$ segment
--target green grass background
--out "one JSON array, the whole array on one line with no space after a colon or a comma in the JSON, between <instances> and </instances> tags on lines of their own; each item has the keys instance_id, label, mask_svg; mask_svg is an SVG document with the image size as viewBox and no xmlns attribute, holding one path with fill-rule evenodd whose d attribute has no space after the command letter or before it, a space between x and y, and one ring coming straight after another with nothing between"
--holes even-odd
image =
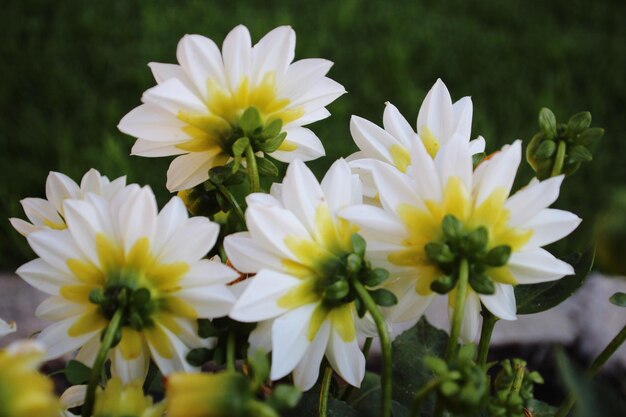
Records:
<instances>
[{"instance_id":1,"label":"green grass background","mask_svg":"<svg viewBox=\"0 0 626 417\"><path fill-rule=\"evenodd\" d=\"M91 166L112 178L126 174L130 181L151 184L162 203L169 197L164 186L169 158L150 159L127 156L134 141L115 128L122 116L138 104L143 91L155 84L146 65L149 61L175 62L176 43L185 33L200 33L221 43L228 31L241 22L249 27L255 42L276 25L291 24L297 32L296 58L323 57L336 62L329 75L344 85L349 92L329 107L333 117L310 126L325 143L328 156L311 164L319 177L338 156L346 156L356 149L348 132L349 115L356 114L380 124L385 101L392 101L412 123L427 90L441 76L455 99L471 94L474 104L473 136L484 135L490 151L519 137L527 141L537 129L537 112L542 105L552 108L560 121L580 110L592 111L595 125L605 127L607 132L597 149L595 162L584 167L567 184L558 205L576 211L588 225L614 185L624 184L626 173L623 115L626 108L626 1L543 1L356 1L277 1L267 4L256 1L154 1L4 0L0 17L0 212L3 218L23 215L18 200L28 196L43 196L45 179L49 170L61 171L78 180ZM32 256L23 240L4 219L0 223L0 269L12 269ZM525 183L531 176L527 168L522 175Z\"/></svg>"}]
</instances>

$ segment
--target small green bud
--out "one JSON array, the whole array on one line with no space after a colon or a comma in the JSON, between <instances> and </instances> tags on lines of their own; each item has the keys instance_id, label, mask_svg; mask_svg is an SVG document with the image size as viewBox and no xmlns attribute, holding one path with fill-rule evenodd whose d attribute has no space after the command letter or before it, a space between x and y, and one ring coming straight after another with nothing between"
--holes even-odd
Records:
<instances>
[{"instance_id":1,"label":"small green bud","mask_svg":"<svg viewBox=\"0 0 626 417\"><path fill-rule=\"evenodd\" d=\"M548 159L552 157L556 151L557 145L553 140L545 140L540 145L535 153L534 157L540 160L544 160Z\"/></svg>"},{"instance_id":2,"label":"small green bud","mask_svg":"<svg viewBox=\"0 0 626 417\"><path fill-rule=\"evenodd\" d=\"M257 149L266 153L271 153L277 150L282 144L286 137L286 133L284 132L274 137L261 142L256 144Z\"/></svg>"},{"instance_id":3,"label":"small green bud","mask_svg":"<svg viewBox=\"0 0 626 417\"><path fill-rule=\"evenodd\" d=\"M352 251L361 258L365 256L366 246L366 242L362 236L357 233L354 233L351 238L352 247Z\"/></svg>"},{"instance_id":4,"label":"small green bud","mask_svg":"<svg viewBox=\"0 0 626 417\"><path fill-rule=\"evenodd\" d=\"M491 295L495 294L495 286L492 280L487 276L483 274L479 275L472 275L469 279L469 283L474 290L476 292L480 294Z\"/></svg>"},{"instance_id":5,"label":"small green bud","mask_svg":"<svg viewBox=\"0 0 626 417\"><path fill-rule=\"evenodd\" d=\"M381 268L377 268L370 271L366 274L362 280L363 284L369 287L375 287L381 284L388 279L389 274L387 270Z\"/></svg>"},{"instance_id":6,"label":"small green bud","mask_svg":"<svg viewBox=\"0 0 626 417\"><path fill-rule=\"evenodd\" d=\"M397 297L391 291L384 289L380 288L372 291L368 291L370 295L376 304L383 307L390 307L398 303Z\"/></svg>"},{"instance_id":7,"label":"small green bud","mask_svg":"<svg viewBox=\"0 0 626 417\"><path fill-rule=\"evenodd\" d=\"M540 110L539 117L539 125L546 138L550 139L555 138L557 134L556 119L554 113L549 109L544 107Z\"/></svg>"},{"instance_id":8,"label":"small green bud","mask_svg":"<svg viewBox=\"0 0 626 417\"><path fill-rule=\"evenodd\" d=\"M463 251L469 256L478 254L484 250L488 242L488 232L486 228L482 226L480 226L468 234L462 239L461 244Z\"/></svg>"},{"instance_id":9,"label":"small green bud","mask_svg":"<svg viewBox=\"0 0 626 417\"><path fill-rule=\"evenodd\" d=\"M246 150L246 149L250 144L250 140L246 137L241 137L234 142L232 146L232 154L235 156L241 156Z\"/></svg>"},{"instance_id":10,"label":"small green bud","mask_svg":"<svg viewBox=\"0 0 626 417\"><path fill-rule=\"evenodd\" d=\"M456 279L452 276L448 275L443 275L431 283L430 288L433 291L439 294L444 295L451 291L454 287L456 283Z\"/></svg>"},{"instance_id":11,"label":"small green bud","mask_svg":"<svg viewBox=\"0 0 626 417\"><path fill-rule=\"evenodd\" d=\"M487 265L493 267L498 267L506 265L510 257L511 253L511 247L507 245L501 245L493 248L488 252L483 261Z\"/></svg>"},{"instance_id":12,"label":"small green bud","mask_svg":"<svg viewBox=\"0 0 626 417\"><path fill-rule=\"evenodd\" d=\"M439 242L430 242L425 245L424 249L427 256L430 261L440 264L452 263L455 259L455 255L447 244Z\"/></svg>"},{"instance_id":13,"label":"small green bud","mask_svg":"<svg viewBox=\"0 0 626 417\"><path fill-rule=\"evenodd\" d=\"M362 265L362 258L356 254L352 253L347 256L346 261L346 269L348 273L348 274L353 275L357 274L360 270Z\"/></svg>"},{"instance_id":14,"label":"small green bud","mask_svg":"<svg viewBox=\"0 0 626 417\"><path fill-rule=\"evenodd\" d=\"M463 225L455 216L451 215L447 215L443 218L442 225L442 230L445 237L450 241L454 242L459 240L463 234Z\"/></svg>"},{"instance_id":15,"label":"small green bud","mask_svg":"<svg viewBox=\"0 0 626 417\"><path fill-rule=\"evenodd\" d=\"M324 295L323 296L325 300L334 301L338 301L348 295L350 288L348 282L344 279L340 279L327 287L324 291Z\"/></svg>"},{"instance_id":16,"label":"small green bud","mask_svg":"<svg viewBox=\"0 0 626 417\"><path fill-rule=\"evenodd\" d=\"M592 118L591 113L587 112L581 112L572 116L569 120L567 124L567 130L570 135L575 135L580 133L589 127L591 123Z\"/></svg>"},{"instance_id":17,"label":"small green bud","mask_svg":"<svg viewBox=\"0 0 626 417\"><path fill-rule=\"evenodd\" d=\"M428 356L423 359L424 365L430 369L435 375L440 376L444 375L448 373L448 367L447 363L442 359L438 357L432 356Z\"/></svg>"},{"instance_id":18,"label":"small green bud","mask_svg":"<svg viewBox=\"0 0 626 417\"><path fill-rule=\"evenodd\" d=\"M136 330L140 330L144 328L144 322L141 316L137 312L133 311L130 315L129 318L129 322L131 327Z\"/></svg>"},{"instance_id":19,"label":"small green bud","mask_svg":"<svg viewBox=\"0 0 626 417\"><path fill-rule=\"evenodd\" d=\"M257 166L259 175L266 177L274 177L278 176L279 172L278 168L276 166L273 162L266 158L260 157L256 157Z\"/></svg>"},{"instance_id":20,"label":"small green bud","mask_svg":"<svg viewBox=\"0 0 626 417\"><path fill-rule=\"evenodd\" d=\"M591 153L585 146L579 145L575 145L568 148L567 153L568 159L573 162L590 162L593 158Z\"/></svg>"},{"instance_id":21,"label":"small green bud","mask_svg":"<svg viewBox=\"0 0 626 417\"><path fill-rule=\"evenodd\" d=\"M189 351L186 357L187 362L192 366L199 367L203 365L212 359L212 355L210 350L206 348L197 348Z\"/></svg>"},{"instance_id":22,"label":"small green bud","mask_svg":"<svg viewBox=\"0 0 626 417\"><path fill-rule=\"evenodd\" d=\"M595 144L604 134L604 129L595 127L586 129L579 134L573 141L576 145L590 146Z\"/></svg>"},{"instance_id":23,"label":"small green bud","mask_svg":"<svg viewBox=\"0 0 626 417\"><path fill-rule=\"evenodd\" d=\"M439 388L441 392L444 396L452 396L459 392L459 388L460 389L458 384L452 381L447 380L442 383Z\"/></svg>"},{"instance_id":24,"label":"small green bud","mask_svg":"<svg viewBox=\"0 0 626 417\"><path fill-rule=\"evenodd\" d=\"M367 310L363 302L358 297L354 299L355 305L355 306L359 318L363 318L367 311Z\"/></svg>"},{"instance_id":25,"label":"small green bud","mask_svg":"<svg viewBox=\"0 0 626 417\"><path fill-rule=\"evenodd\" d=\"M239 121L239 126L245 134L252 136L257 129L261 128L263 123L259 111L254 107L248 107L244 112Z\"/></svg>"},{"instance_id":26,"label":"small green bud","mask_svg":"<svg viewBox=\"0 0 626 417\"><path fill-rule=\"evenodd\" d=\"M621 307L626 307L626 294L621 292L617 292L610 297L610 302L615 305Z\"/></svg>"}]
</instances>

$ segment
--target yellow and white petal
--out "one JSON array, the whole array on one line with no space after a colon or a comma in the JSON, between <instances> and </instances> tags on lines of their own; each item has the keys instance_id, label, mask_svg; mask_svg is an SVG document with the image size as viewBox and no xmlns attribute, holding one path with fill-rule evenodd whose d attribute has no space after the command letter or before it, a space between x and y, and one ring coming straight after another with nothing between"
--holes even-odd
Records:
<instances>
[{"instance_id":1,"label":"yellow and white petal","mask_svg":"<svg viewBox=\"0 0 626 417\"><path fill-rule=\"evenodd\" d=\"M209 177L208 170L216 164L215 158L221 154L221 149L215 148L208 151L190 153L186 155L179 156L172 161L167 172L167 189L172 192L191 188L206 181Z\"/></svg>"},{"instance_id":2,"label":"yellow and white petal","mask_svg":"<svg viewBox=\"0 0 626 417\"><path fill-rule=\"evenodd\" d=\"M445 185L441 180L433 159L428 152L421 140L417 140L413 145L411 149L411 165L407 171L415 183L414 188L415 192L425 201L442 201L442 190Z\"/></svg>"},{"instance_id":3,"label":"yellow and white petal","mask_svg":"<svg viewBox=\"0 0 626 417\"><path fill-rule=\"evenodd\" d=\"M26 281L28 284L41 291L51 295L59 295L60 288L67 285L74 285L78 283L76 279L71 276L67 270L61 271L53 267L48 263L42 259L38 258L23 265L16 270L16 274ZM43 232L36 232L30 235L42 233Z\"/></svg>"},{"instance_id":4,"label":"yellow and white petal","mask_svg":"<svg viewBox=\"0 0 626 417\"><path fill-rule=\"evenodd\" d=\"M76 385L70 387L64 391L59 400L64 408L67 409L78 407L83 405L84 401L87 391L87 385Z\"/></svg>"},{"instance_id":5,"label":"yellow and white petal","mask_svg":"<svg viewBox=\"0 0 626 417\"><path fill-rule=\"evenodd\" d=\"M239 86L244 79L250 79L251 65L252 58L251 50L252 48L250 35L248 29L242 25L237 25L226 37L223 43L222 49L222 53L225 70L226 79L231 91L236 91Z\"/></svg>"},{"instance_id":6,"label":"yellow and white petal","mask_svg":"<svg viewBox=\"0 0 626 417\"><path fill-rule=\"evenodd\" d=\"M255 273L264 268L281 271L283 268L281 258L273 251L268 251L267 247L256 242L248 232L240 232L226 237L224 241L224 247L230 261L238 271L245 273Z\"/></svg>"},{"instance_id":7,"label":"yellow and white petal","mask_svg":"<svg viewBox=\"0 0 626 417\"><path fill-rule=\"evenodd\" d=\"M573 275L574 271L573 267L567 263L560 260L542 248L536 248L512 253L508 266L516 279L521 284L531 284L552 281L567 275Z\"/></svg>"},{"instance_id":8,"label":"yellow and white petal","mask_svg":"<svg viewBox=\"0 0 626 417\"><path fill-rule=\"evenodd\" d=\"M181 340L185 345L192 349L199 348L206 348L210 349L215 348L216 338L212 337L202 339L198 335L198 325L197 320L193 320L185 318L175 317L170 317L168 318L171 322L171 329L175 330L175 336Z\"/></svg>"},{"instance_id":9,"label":"yellow and white petal","mask_svg":"<svg viewBox=\"0 0 626 417\"><path fill-rule=\"evenodd\" d=\"M518 227L530 220L542 210L554 203L559 196L559 192L564 176L559 176L550 178L540 182L533 182L516 193L506 201L505 208L510 212L510 219L508 223L511 227Z\"/></svg>"},{"instance_id":10,"label":"yellow and white petal","mask_svg":"<svg viewBox=\"0 0 626 417\"><path fill-rule=\"evenodd\" d=\"M167 328L157 323L152 329L143 331L148 335L147 339L152 358L159 368L163 375L167 376L171 373L179 371L186 372L194 372L199 369L192 366L186 361L186 356L190 349L172 333Z\"/></svg>"},{"instance_id":11,"label":"yellow and white petal","mask_svg":"<svg viewBox=\"0 0 626 417\"><path fill-rule=\"evenodd\" d=\"M353 205L362 203L362 186L358 176L352 174L349 166L345 160L341 158L333 163L322 180L320 185L329 208L333 214L344 208Z\"/></svg>"},{"instance_id":12,"label":"yellow and white petal","mask_svg":"<svg viewBox=\"0 0 626 417\"><path fill-rule=\"evenodd\" d=\"M472 188L472 180L473 168L471 154L469 148L469 144L458 135L455 134L449 141L446 146L442 147L437 154L435 160L435 165L439 175L441 186L446 186L450 178L458 178L465 186L468 193ZM515 171L512 172L514 177Z\"/></svg>"},{"instance_id":13,"label":"yellow and white petal","mask_svg":"<svg viewBox=\"0 0 626 417\"><path fill-rule=\"evenodd\" d=\"M291 162L297 159L304 161L310 161L325 155L325 150L319 138L309 129L297 126L293 126L282 130L287 133L285 140L279 149L275 151L270 156L282 162Z\"/></svg>"},{"instance_id":14,"label":"yellow and white petal","mask_svg":"<svg viewBox=\"0 0 626 417\"><path fill-rule=\"evenodd\" d=\"M386 319L391 323L401 323L409 321L422 316L435 298L435 294L423 296L416 292L416 285L414 277L410 279L401 279L387 285L386 288L393 292L398 297L398 303L393 307L384 310Z\"/></svg>"},{"instance_id":15,"label":"yellow and white petal","mask_svg":"<svg viewBox=\"0 0 626 417\"><path fill-rule=\"evenodd\" d=\"M330 333L330 323L326 320L321 326L312 342L298 364L294 369L293 374L294 385L299 389L306 391L312 388L318 380L320 365L329 341Z\"/></svg>"},{"instance_id":16,"label":"yellow and white petal","mask_svg":"<svg viewBox=\"0 0 626 417\"><path fill-rule=\"evenodd\" d=\"M0 338L1 338L7 335L16 331L16 326L15 322L11 322L7 323L7 322L1 319L0 320Z\"/></svg>"},{"instance_id":17,"label":"yellow and white petal","mask_svg":"<svg viewBox=\"0 0 626 417\"><path fill-rule=\"evenodd\" d=\"M239 278L239 273L228 266L218 261L204 259L194 263L187 274L181 279L180 284L183 288L187 288L191 289L204 286L221 284L224 285L230 283Z\"/></svg>"},{"instance_id":18,"label":"yellow and white petal","mask_svg":"<svg viewBox=\"0 0 626 417\"><path fill-rule=\"evenodd\" d=\"M289 66L278 88L277 93L279 97L287 97L292 100L297 99L303 95L314 85L326 75L332 66L332 62L325 59L315 58L309 58L296 61Z\"/></svg>"},{"instance_id":19,"label":"yellow and white petal","mask_svg":"<svg viewBox=\"0 0 626 417\"><path fill-rule=\"evenodd\" d=\"M93 365L97 356L101 343L99 334L96 334L80 348L74 359L81 362L89 367L93 367Z\"/></svg>"},{"instance_id":20,"label":"yellow and white petal","mask_svg":"<svg viewBox=\"0 0 626 417\"><path fill-rule=\"evenodd\" d=\"M316 221L316 214L318 206L325 201L325 197L319 183L309 168L300 160L296 160L288 166L283 182L283 199L284 207L296 216L300 223L305 226L310 234L313 234L317 228Z\"/></svg>"},{"instance_id":21,"label":"yellow and white petal","mask_svg":"<svg viewBox=\"0 0 626 417\"><path fill-rule=\"evenodd\" d=\"M176 55L178 61L196 90L204 100L208 99L208 92L207 83L211 81L217 83L220 87L225 88L227 84L224 72L224 66L221 54L218 47L212 40L200 35L185 35L178 43Z\"/></svg>"},{"instance_id":22,"label":"yellow and white petal","mask_svg":"<svg viewBox=\"0 0 626 417\"><path fill-rule=\"evenodd\" d=\"M38 317L46 320L57 321L81 314L86 311L85 305L72 302L70 302L65 298L57 296L52 296L47 298L36 307L35 315Z\"/></svg>"},{"instance_id":23,"label":"yellow and white petal","mask_svg":"<svg viewBox=\"0 0 626 417\"><path fill-rule=\"evenodd\" d=\"M471 97L463 97L452 105L454 123L453 132L460 135L465 141L469 141L471 133L472 120L473 114L473 107Z\"/></svg>"},{"instance_id":24,"label":"yellow and white petal","mask_svg":"<svg viewBox=\"0 0 626 417\"><path fill-rule=\"evenodd\" d=\"M383 115L383 123L384 129L388 132L408 150L411 146L417 139L416 133L408 122L401 114L397 108L391 102L385 102L385 109Z\"/></svg>"},{"instance_id":25,"label":"yellow and white petal","mask_svg":"<svg viewBox=\"0 0 626 417\"><path fill-rule=\"evenodd\" d=\"M314 312L318 305L317 303L312 303L291 310L274 320L272 327L272 363L270 377L273 380L281 379L292 371L300 361L310 345L314 336L310 338L311 319Z\"/></svg>"},{"instance_id":26,"label":"yellow and white petal","mask_svg":"<svg viewBox=\"0 0 626 417\"><path fill-rule=\"evenodd\" d=\"M498 318L506 320L517 320L516 311L516 300L513 286L507 284L495 283L495 294L489 295L479 294L480 300L485 307Z\"/></svg>"},{"instance_id":27,"label":"yellow and white petal","mask_svg":"<svg viewBox=\"0 0 626 417\"><path fill-rule=\"evenodd\" d=\"M49 201L39 198L24 198L20 202L27 217L35 226L45 226L63 230L65 223L63 219L62 219L57 210Z\"/></svg>"},{"instance_id":28,"label":"yellow and white petal","mask_svg":"<svg viewBox=\"0 0 626 417\"><path fill-rule=\"evenodd\" d=\"M339 211L338 215L359 226L362 234L367 237L368 244L367 249L369 250L370 241L375 240L388 241L399 244L409 236L402 222L400 222L396 216L378 207L366 205L353 205Z\"/></svg>"},{"instance_id":29,"label":"yellow and white petal","mask_svg":"<svg viewBox=\"0 0 626 417\"><path fill-rule=\"evenodd\" d=\"M274 271L266 270L262 270L256 275L250 279L250 283L244 292L236 302L229 316L236 320L244 322L257 322L274 318L286 312L288 308L280 306L279 299L284 295L301 285L301 280L285 274Z\"/></svg>"},{"instance_id":30,"label":"yellow and white petal","mask_svg":"<svg viewBox=\"0 0 626 417\"><path fill-rule=\"evenodd\" d=\"M67 259L75 258L81 253L76 246L75 242L68 230L42 230L29 234L27 238L29 244L36 254L44 261L55 269L69 274L67 263Z\"/></svg>"},{"instance_id":31,"label":"yellow and white petal","mask_svg":"<svg viewBox=\"0 0 626 417\"><path fill-rule=\"evenodd\" d=\"M303 94L299 97L291 102L287 109L295 109L300 107L306 113L314 111L331 103L346 92L343 86L335 81L327 77L323 77L312 86Z\"/></svg>"},{"instance_id":32,"label":"yellow and white petal","mask_svg":"<svg viewBox=\"0 0 626 417\"><path fill-rule=\"evenodd\" d=\"M68 230L81 254L80 258L89 260L92 265L98 265L99 261L98 250L96 246L96 236L104 232L110 236L110 230L105 231L103 225L100 224L99 217L95 207L90 202L78 200L68 200L64 201L64 209Z\"/></svg>"},{"instance_id":33,"label":"yellow and white petal","mask_svg":"<svg viewBox=\"0 0 626 417\"><path fill-rule=\"evenodd\" d=\"M149 157L159 157L177 155L187 153L187 151L181 149L176 146L177 142L157 142L141 139L137 139L134 144L131 150L131 155Z\"/></svg>"},{"instance_id":34,"label":"yellow and white petal","mask_svg":"<svg viewBox=\"0 0 626 417\"><path fill-rule=\"evenodd\" d=\"M474 186L475 198L475 206L479 206L483 202L497 190L503 190L508 197L514 181L517 170L521 160L521 141L517 140L511 145L504 146L501 151L497 153L490 159L479 165L474 176L480 177L479 182Z\"/></svg>"},{"instance_id":35,"label":"yellow and white petal","mask_svg":"<svg viewBox=\"0 0 626 417\"><path fill-rule=\"evenodd\" d=\"M58 172L51 171L48 176L46 182L46 197L47 199L59 213L63 214L62 207L63 200L70 198L80 198L81 194L79 186L70 178L66 175Z\"/></svg>"},{"instance_id":36,"label":"yellow and white petal","mask_svg":"<svg viewBox=\"0 0 626 417\"><path fill-rule=\"evenodd\" d=\"M325 108L323 107L316 110L312 110L308 112L304 113L304 115L294 120L284 124L284 129L289 129L293 127L302 126L328 118L332 114Z\"/></svg>"},{"instance_id":37,"label":"yellow and white petal","mask_svg":"<svg viewBox=\"0 0 626 417\"><path fill-rule=\"evenodd\" d=\"M43 344L46 349L46 353L45 360L54 359L71 352L86 344L88 341L102 330L103 326L97 327L93 331L85 333L77 337L71 337L68 332L70 328L80 320L82 316L75 316L54 323L43 329L41 333L37 336L37 341Z\"/></svg>"},{"instance_id":38,"label":"yellow and white petal","mask_svg":"<svg viewBox=\"0 0 626 417\"><path fill-rule=\"evenodd\" d=\"M520 229L527 229L532 230L532 235L524 247L525 248L541 247L557 241L570 234L583 221L573 213L562 210L554 209L543 209L531 219L520 225Z\"/></svg>"},{"instance_id":39,"label":"yellow and white petal","mask_svg":"<svg viewBox=\"0 0 626 417\"><path fill-rule=\"evenodd\" d=\"M185 123L176 117L178 113L173 113L154 104L149 103L140 105L124 116L117 127L124 133L152 142L156 142L160 144L181 143L190 140L191 136L184 131Z\"/></svg>"},{"instance_id":40,"label":"yellow and white petal","mask_svg":"<svg viewBox=\"0 0 626 417\"><path fill-rule=\"evenodd\" d=\"M383 161L395 166L395 162L390 153L393 146L400 147L404 146L396 138L375 124L363 118L352 115L350 122L350 130L352 137L357 145L368 157Z\"/></svg>"},{"instance_id":41,"label":"yellow and white petal","mask_svg":"<svg viewBox=\"0 0 626 417\"><path fill-rule=\"evenodd\" d=\"M151 242L156 231L157 215L158 211L157 207L156 198L150 187L146 186L136 193L132 195L130 199L119 208L119 216L118 220L120 229L120 234L121 242L126 253L130 251L139 239L146 238Z\"/></svg>"},{"instance_id":42,"label":"yellow and white petal","mask_svg":"<svg viewBox=\"0 0 626 417\"><path fill-rule=\"evenodd\" d=\"M252 72L251 76L253 85L260 84L267 73L275 73L276 81L280 83L289 65L293 60L295 56L295 48L296 36L294 30L289 26L280 26L267 33L252 49Z\"/></svg>"},{"instance_id":43,"label":"yellow and white petal","mask_svg":"<svg viewBox=\"0 0 626 417\"><path fill-rule=\"evenodd\" d=\"M143 350L145 347L141 346L142 352L136 357L132 358L128 358L123 355L122 350L118 345L110 354L111 360L111 370L112 376L118 377L126 384L136 380L144 380L147 374L149 365L149 355L146 355L147 351L144 354Z\"/></svg>"},{"instance_id":44,"label":"yellow and white petal","mask_svg":"<svg viewBox=\"0 0 626 417\"><path fill-rule=\"evenodd\" d=\"M346 382L358 388L365 374L365 358L359 347L357 338L347 342L343 340L341 336L334 328L330 333L329 341L326 350L326 357L333 368Z\"/></svg>"},{"instance_id":45,"label":"yellow and white petal","mask_svg":"<svg viewBox=\"0 0 626 417\"><path fill-rule=\"evenodd\" d=\"M418 114L417 123L417 130L420 136L425 136L425 129L441 144L446 143L448 138L453 134L453 109L451 97L445 85L441 79L438 79L427 94L422 104Z\"/></svg>"}]
</instances>

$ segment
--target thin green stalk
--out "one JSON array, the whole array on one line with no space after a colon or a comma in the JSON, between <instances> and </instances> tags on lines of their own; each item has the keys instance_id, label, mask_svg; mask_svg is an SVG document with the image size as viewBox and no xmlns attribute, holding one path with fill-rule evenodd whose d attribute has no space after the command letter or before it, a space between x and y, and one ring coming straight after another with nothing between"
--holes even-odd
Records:
<instances>
[{"instance_id":1,"label":"thin green stalk","mask_svg":"<svg viewBox=\"0 0 626 417\"><path fill-rule=\"evenodd\" d=\"M554 163L551 173L551 177L557 176L561 174L564 162L565 155L566 149L566 145L565 141L560 141L558 146Z\"/></svg>"},{"instance_id":2,"label":"thin green stalk","mask_svg":"<svg viewBox=\"0 0 626 417\"><path fill-rule=\"evenodd\" d=\"M596 358L592 363L587 373L588 376L593 377L614 353L624 342L626 339L626 326L624 326L620 332L615 336L607 346ZM569 412L576 402L576 398L570 394L560 407L554 417L563 417L567 416Z\"/></svg>"},{"instance_id":3,"label":"thin green stalk","mask_svg":"<svg viewBox=\"0 0 626 417\"><path fill-rule=\"evenodd\" d=\"M329 393L333 371L330 366L326 366L324 373L320 394L318 406L318 413L319 417L327 417L327 408Z\"/></svg>"},{"instance_id":4,"label":"thin green stalk","mask_svg":"<svg viewBox=\"0 0 626 417\"><path fill-rule=\"evenodd\" d=\"M226 359L226 364L227 370L232 371L236 371L236 361L235 356L236 342L235 333L231 331L228 334L227 342Z\"/></svg>"},{"instance_id":5,"label":"thin green stalk","mask_svg":"<svg viewBox=\"0 0 626 417\"><path fill-rule=\"evenodd\" d=\"M229 190L222 184L214 182L211 182L225 199L226 199L231 207L234 211L237 216L240 223L245 229L246 223L244 213L241 207L235 198Z\"/></svg>"},{"instance_id":6,"label":"thin green stalk","mask_svg":"<svg viewBox=\"0 0 626 417\"><path fill-rule=\"evenodd\" d=\"M367 361L369 351L371 347L374 338L368 337L365 340L362 350L364 356L366 361ZM354 386L350 385L348 385L343 392L340 399L343 401L347 401L350 397L352 393L354 390Z\"/></svg>"},{"instance_id":7,"label":"thin green stalk","mask_svg":"<svg viewBox=\"0 0 626 417\"><path fill-rule=\"evenodd\" d=\"M109 351L114 341L116 333L118 332L123 314L123 309L118 309L110 320L94 363L88 384L84 404L82 408L82 417L91 417L93 411L96 389L100 380L100 376Z\"/></svg>"},{"instance_id":8,"label":"thin green stalk","mask_svg":"<svg viewBox=\"0 0 626 417\"><path fill-rule=\"evenodd\" d=\"M483 318L481 333L478 349L476 360L476 363L484 368L486 366L487 358L490 345L490 342L495 325L498 320L492 313L487 310L483 308L482 314Z\"/></svg>"},{"instance_id":9,"label":"thin green stalk","mask_svg":"<svg viewBox=\"0 0 626 417\"><path fill-rule=\"evenodd\" d=\"M466 302L469 276L468 271L468 261L465 259L461 259L459 271L459 275L456 290L456 295L452 325L450 333L450 337L448 343L445 356L446 361L450 363L456 352L463 319L465 303Z\"/></svg>"},{"instance_id":10,"label":"thin green stalk","mask_svg":"<svg viewBox=\"0 0 626 417\"><path fill-rule=\"evenodd\" d=\"M249 192L251 193L260 192L260 182L258 170L255 156L252 147L248 146L245 151L246 161L249 179Z\"/></svg>"},{"instance_id":11,"label":"thin green stalk","mask_svg":"<svg viewBox=\"0 0 626 417\"><path fill-rule=\"evenodd\" d=\"M377 328L380 341L383 361L383 367L381 375L382 387L381 417L390 417L391 413L392 391L392 380L391 343L388 331L387 326L380 310L370 295L365 288L356 278L353 282L353 286L359 297L374 320Z\"/></svg>"},{"instance_id":12,"label":"thin green stalk","mask_svg":"<svg viewBox=\"0 0 626 417\"><path fill-rule=\"evenodd\" d=\"M420 415L422 402L424 401L430 392L438 386L441 381L439 378L436 378L431 380L421 388L417 392L413 400L411 408L411 417L419 417Z\"/></svg>"}]
</instances>

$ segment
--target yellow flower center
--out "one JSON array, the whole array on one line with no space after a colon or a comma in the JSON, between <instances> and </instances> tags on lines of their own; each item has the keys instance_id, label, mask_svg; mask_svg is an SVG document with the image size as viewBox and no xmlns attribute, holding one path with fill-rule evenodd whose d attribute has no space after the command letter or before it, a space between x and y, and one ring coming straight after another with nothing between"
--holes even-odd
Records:
<instances>
[{"instance_id":1,"label":"yellow flower center","mask_svg":"<svg viewBox=\"0 0 626 417\"><path fill-rule=\"evenodd\" d=\"M508 227L510 213L504 206L509 193L504 189L497 189L479 205L475 206L472 196L458 177L451 177L446 185L441 202L426 201L424 209L406 204L400 205L397 209L398 214L409 233L409 237L403 242L405 249L389 255L388 260L397 265L413 267L417 269L416 292L422 295L432 294L431 283L441 276L442 272L437 265L429 259L425 251L425 245L430 242L442 240L442 220L447 215L452 215L462 222L466 230L472 230L482 226L486 228L489 236L487 250L502 245L509 246L513 252L523 247L532 236L533 231ZM497 282L515 285L518 284L507 265L500 267L494 267L486 269L486 275Z\"/></svg>"}]
</instances>

